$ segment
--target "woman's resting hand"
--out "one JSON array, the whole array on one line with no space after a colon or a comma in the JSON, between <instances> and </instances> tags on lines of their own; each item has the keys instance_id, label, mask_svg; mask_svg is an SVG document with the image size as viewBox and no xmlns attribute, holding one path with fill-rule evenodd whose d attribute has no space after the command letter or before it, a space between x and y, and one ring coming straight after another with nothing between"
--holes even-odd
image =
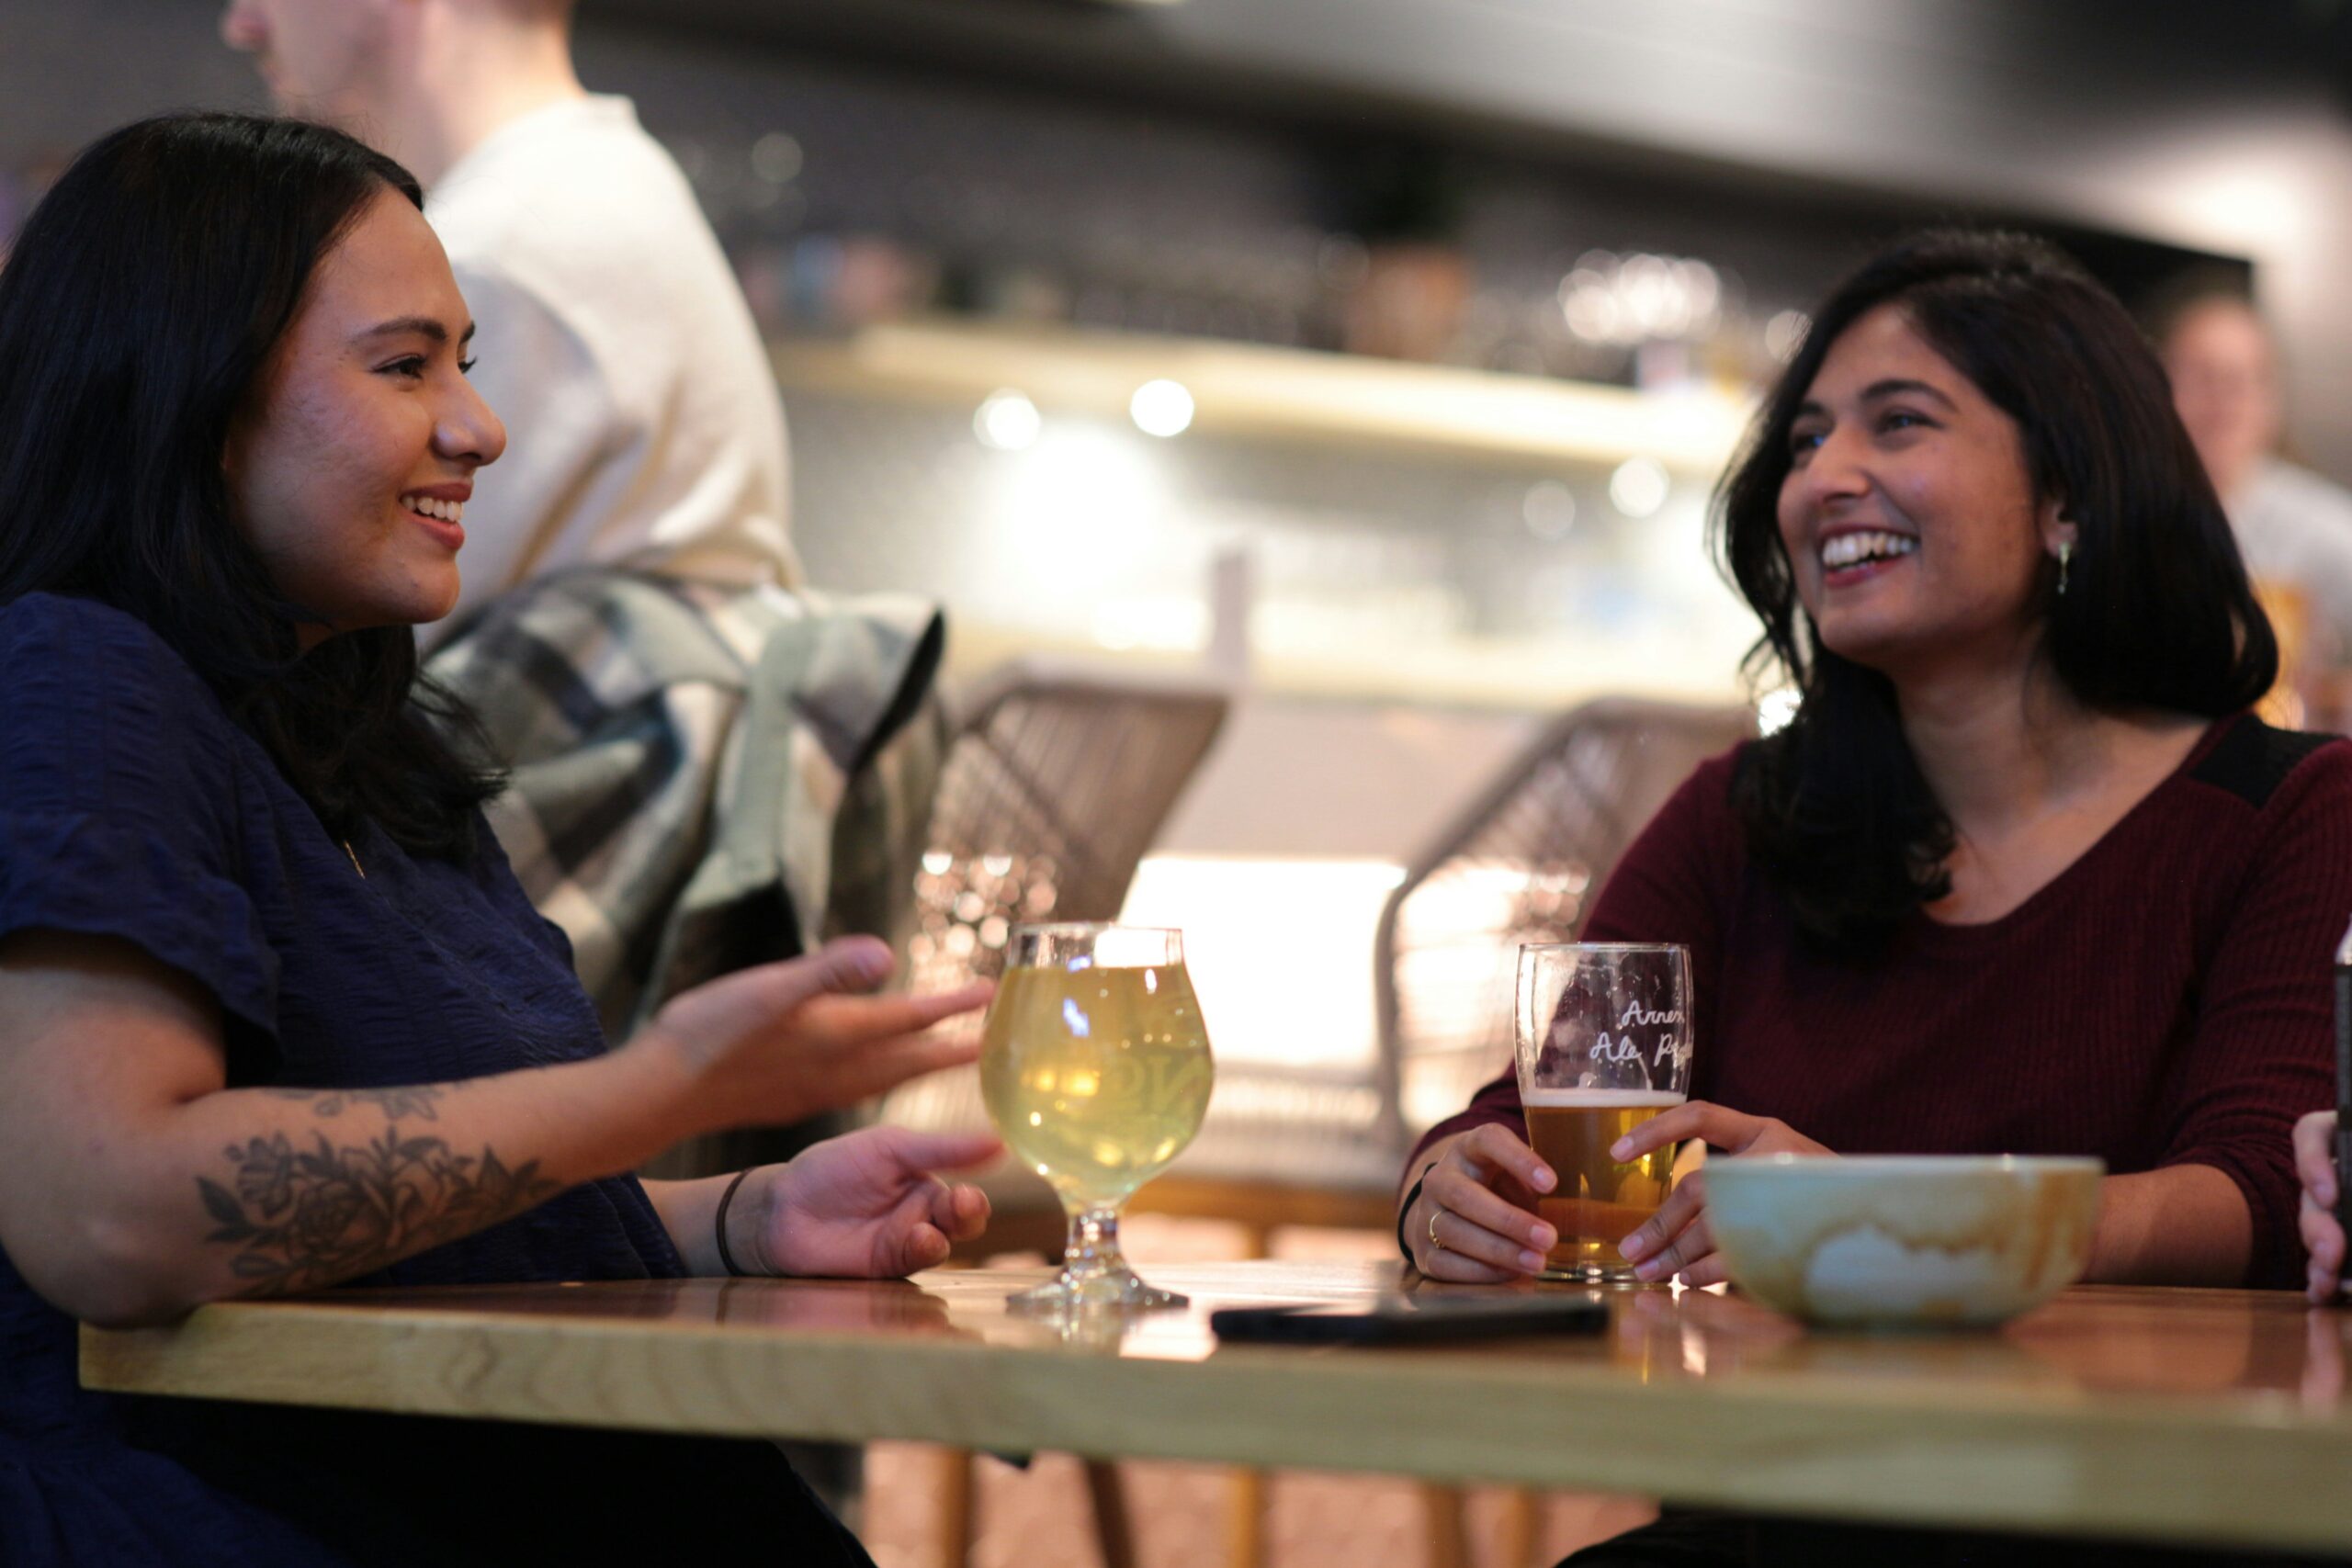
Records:
<instances>
[{"instance_id":1,"label":"woman's resting hand","mask_svg":"<svg viewBox=\"0 0 2352 1568\"><path fill-rule=\"evenodd\" d=\"M2295 1161L2301 1190L2298 1226L2307 1256L2307 1294L2313 1303L2326 1303L2346 1289L2342 1277L2346 1259L2346 1235L2335 1215L2338 1190L2334 1147L2338 1119L2332 1110L2312 1112L2299 1119L2292 1133Z\"/></svg>"},{"instance_id":2,"label":"woman's resting hand","mask_svg":"<svg viewBox=\"0 0 2352 1568\"><path fill-rule=\"evenodd\" d=\"M1729 1155L1800 1154L1827 1156L1834 1152L1773 1119L1754 1116L1707 1101L1692 1100L1639 1124L1611 1148L1611 1158L1628 1162L1653 1149L1697 1139L1714 1151ZM1657 1214L1624 1238L1619 1248L1644 1280L1664 1280L1679 1272L1686 1283L1696 1287L1721 1282L1727 1277L1713 1242L1705 1212L1704 1169L1690 1172L1678 1180Z\"/></svg>"},{"instance_id":3,"label":"woman's resting hand","mask_svg":"<svg viewBox=\"0 0 2352 1568\"><path fill-rule=\"evenodd\" d=\"M895 1279L944 1262L954 1243L980 1235L989 1219L989 1201L976 1187L951 1185L933 1173L985 1165L1001 1152L1002 1145L986 1134L935 1134L887 1125L868 1127L812 1145L786 1164L766 1168L763 1202L753 1217L730 1214L730 1236L752 1237L751 1255L743 1259L752 1273Z\"/></svg>"},{"instance_id":4,"label":"woman's resting hand","mask_svg":"<svg viewBox=\"0 0 2352 1568\"><path fill-rule=\"evenodd\" d=\"M1552 1190L1557 1178L1522 1140L1502 1126L1490 1124L1475 1128L1439 1145L1438 1157L1426 1167L1419 1195L1400 1219L1401 1231L1418 1269L1430 1279L1471 1282L1500 1282L1537 1273L1557 1235L1554 1228L1529 1211L1535 1193Z\"/></svg>"},{"instance_id":5,"label":"woman's resting hand","mask_svg":"<svg viewBox=\"0 0 2352 1568\"><path fill-rule=\"evenodd\" d=\"M786 1124L868 1099L909 1079L977 1058L977 1039L953 1040L929 1034L931 1025L985 1005L992 989L984 983L925 997L867 995L892 972L889 948L870 936L836 940L801 958L741 971L687 991L668 1002L628 1048L666 1054L690 1074L706 1128Z\"/></svg>"}]
</instances>

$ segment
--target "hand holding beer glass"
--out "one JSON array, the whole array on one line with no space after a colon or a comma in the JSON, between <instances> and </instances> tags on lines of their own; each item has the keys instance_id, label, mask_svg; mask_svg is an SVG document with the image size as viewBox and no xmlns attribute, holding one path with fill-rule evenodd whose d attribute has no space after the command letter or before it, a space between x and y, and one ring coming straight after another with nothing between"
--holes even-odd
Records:
<instances>
[{"instance_id":1,"label":"hand holding beer glass","mask_svg":"<svg viewBox=\"0 0 2352 1568\"><path fill-rule=\"evenodd\" d=\"M1013 928L1007 964L987 1019L979 1065L983 1098L999 1133L1021 1160L1053 1185L1070 1220L1064 1266L1055 1281L1011 1299L1015 1310L1065 1313L1082 1308L1182 1306L1186 1298L1147 1285L1126 1265L1118 1246L1118 1211L1134 1191L1166 1167L1199 1131L1211 1096L1214 1071L1207 1034L1184 964L1181 932L1105 924L1064 923Z\"/></svg>"},{"instance_id":2,"label":"hand holding beer glass","mask_svg":"<svg viewBox=\"0 0 2352 1568\"><path fill-rule=\"evenodd\" d=\"M1686 1100L1692 1047L1688 950L1679 945L1561 944L1523 946L1520 954L1515 1025L1516 1066L1532 1148L1556 1177L1556 1187L1536 1196L1536 1212L1557 1234L1538 1277L1596 1283L1633 1283L1635 1266L1619 1255L1618 1243L1657 1213L1670 1188L1675 1147L1668 1143L1623 1163L1611 1156L1611 1146L1639 1125Z\"/></svg>"}]
</instances>

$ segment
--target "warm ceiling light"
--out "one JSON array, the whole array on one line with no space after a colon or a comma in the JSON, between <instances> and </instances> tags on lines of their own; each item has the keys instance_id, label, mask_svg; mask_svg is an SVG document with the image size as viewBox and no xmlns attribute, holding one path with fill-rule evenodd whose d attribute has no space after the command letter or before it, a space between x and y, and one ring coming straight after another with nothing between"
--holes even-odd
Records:
<instances>
[{"instance_id":1,"label":"warm ceiling light","mask_svg":"<svg viewBox=\"0 0 2352 1568\"><path fill-rule=\"evenodd\" d=\"M1165 438L1182 434L1192 425L1195 412L1195 400L1186 388L1175 380L1162 378L1147 382L1133 394L1129 411L1134 423L1147 434Z\"/></svg>"},{"instance_id":2,"label":"warm ceiling light","mask_svg":"<svg viewBox=\"0 0 2352 1568\"><path fill-rule=\"evenodd\" d=\"M1662 466L1649 457L1634 457L1618 466L1608 483L1611 500L1620 513L1630 519L1643 519L1655 514L1665 503L1671 485L1668 477Z\"/></svg>"},{"instance_id":3,"label":"warm ceiling light","mask_svg":"<svg viewBox=\"0 0 2352 1568\"><path fill-rule=\"evenodd\" d=\"M1007 389L994 392L981 403L973 419L977 438L994 450L1012 452L1025 450L1035 443L1042 430L1042 417L1033 401L1017 390Z\"/></svg>"}]
</instances>

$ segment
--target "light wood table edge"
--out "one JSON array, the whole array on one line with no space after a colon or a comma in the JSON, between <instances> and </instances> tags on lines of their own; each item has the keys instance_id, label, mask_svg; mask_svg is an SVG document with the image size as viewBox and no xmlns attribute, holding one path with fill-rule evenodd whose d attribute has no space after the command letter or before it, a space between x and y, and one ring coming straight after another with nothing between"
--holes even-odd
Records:
<instances>
[{"instance_id":1,"label":"light wood table edge","mask_svg":"<svg viewBox=\"0 0 2352 1568\"><path fill-rule=\"evenodd\" d=\"M91 1388L608 1427L857 1441L906 1438L989 1450L1295 1467L1667 1496L1689 1504L1837 1517L2285 1548L2352 1550L2352 1421L2312 1419L2286 1399L2244 1403L2228 1418L2182 1397L2085 1394L2063 1406L2013 1391L1967 1391L1932 1419L1920 1416L1916 1390L1806 1387L1804 1378L1760 1371L1721 1382L1638 1384L1601 1365L1536 1359L1505 1368L1477 1353L1222 1349L1205 1363L978 1344L943 1337L892 1339L888 1376L876 1376L871 1335L755 1328L722 1333L656 1322L403 1311L396 1323L366 1307L281 1303L207 1307L174 1329L82 1332L82 1378ZM1382 1359L1376 1376L1348 1375L1365 1358Z\"/></svg>"}]
</instances>

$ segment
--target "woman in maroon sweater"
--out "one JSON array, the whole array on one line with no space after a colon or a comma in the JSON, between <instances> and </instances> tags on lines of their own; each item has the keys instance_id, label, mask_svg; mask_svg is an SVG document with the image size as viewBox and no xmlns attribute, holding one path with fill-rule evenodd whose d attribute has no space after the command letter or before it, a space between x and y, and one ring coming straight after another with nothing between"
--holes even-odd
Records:
<instances>
[{"instance_id":1,"label":"woman in maroon sweater","mask_svg":"<svg viewBox=\"0 0 2352 1568\"><path fill-rule=\"evenodd\" d=\"M1693 1139L1718 1152L2000 1152L2098 1155L2109 1166L2088 1277L2105 1281L2287 1285L2301 1278L2290 1125L2328 1100L2330 950L2352 910L2352 744L2270 729L2245 711L2275 680L2276 645L2154 356L2120 306L2055 252L2016 237L1940 233L1906 243L1869 263L1826 303L1724 490L1718 547L1803 703L1788 728L1705 764L1662 809L1609 880L1585 937L1689 943L1696 993L1693 1100L1631 1134L1619 1155ZM1507 1072L1426 1139L1408 1165L1398 1235L1421 1271L1442 1280L1497 1281L1534 1271L1552 1234L1525 1203L1554 1179L1526 1146L1515 1085ZM1646 1279L1722 1280L1697 1172L1622 1247Z\"/></svg>"}]
</instances>

